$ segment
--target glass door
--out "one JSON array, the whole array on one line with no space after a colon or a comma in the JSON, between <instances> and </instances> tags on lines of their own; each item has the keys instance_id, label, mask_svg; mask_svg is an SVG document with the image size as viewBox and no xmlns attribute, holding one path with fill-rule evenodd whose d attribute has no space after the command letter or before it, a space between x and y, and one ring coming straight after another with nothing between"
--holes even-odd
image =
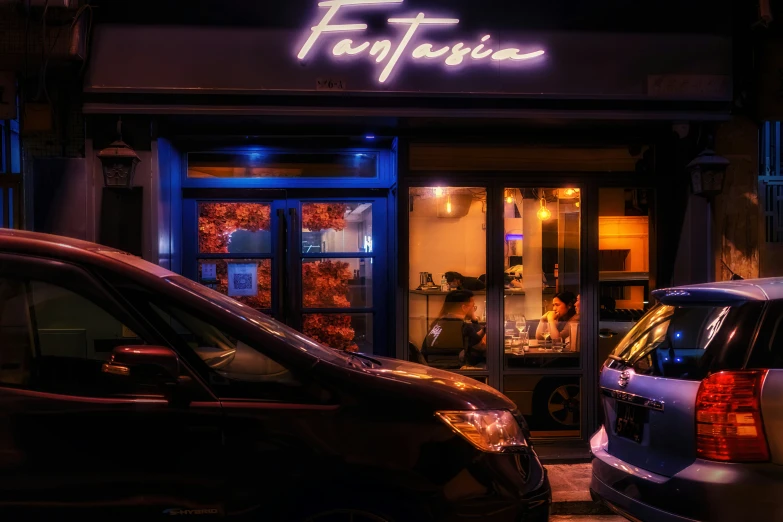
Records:
<instances>
[{"instance_id":1,"label":"glass door","mask_svg":"<svg viewBox=\"0 0 783 522\"><path fill-rule=\"evenodd\" d=\"M529 423L533 437L580 437L583 418L581 373L583 344L580 334L580 290L582 221L580 188L543 186L533 187L507 186L503 188L503 344L499 349L502 355L502 391L515 402Z\"/></svg>"},{"instance_id":2,"label":"glass door","mask_svg":"<svg viewBox=\"0 0 783 522\"><path fill-rule=\"evenodd\" d=\"M379 310L386 309L382 297L386 276L386 258L384 254L384 241L377 241L384 236L375 232L382 228L377 224L385 222L385 200L368 199L308 200L289 201L289 215L293 217L291 244L297 246L290 254L289 267L295 267L295 283L289 291L291 307L290 312L297 328L307 335L333 348L366 353L375 353L376 340L383 339L385 315L379 314Z\"/></svg>"},{"instance_id":3,"label":"glass door","mask_svg":"<svg viewBox=\"0 0 783 522\"><path fill-rule=\"evenodd\" d=\"M386 353L384 343L386 327L377 317L385 318L385 304L375 296L383 295L387 272L385 255L386 199L376 198L313 199L291 198L286 191L266 191L270 199L234 200L190 199L185 201L185 275L294 327L309 336L333 348L370 353Z\"/></svg>"},{"instance_id":4,"label":"glass door","mask_svg":"<svg viewBox=\"0 0 783 522\"><path fill-rule=\"evenodd\" d=\"M408 222L409 242L408 319L408 356L410 360L434 367L462 373L486 383L491 370L488 366L487 351L492 339L487 330L487 281L486 277L487 255L487 188L475 186L429 186L410 188Z\"/></svg>"}]
</instances>

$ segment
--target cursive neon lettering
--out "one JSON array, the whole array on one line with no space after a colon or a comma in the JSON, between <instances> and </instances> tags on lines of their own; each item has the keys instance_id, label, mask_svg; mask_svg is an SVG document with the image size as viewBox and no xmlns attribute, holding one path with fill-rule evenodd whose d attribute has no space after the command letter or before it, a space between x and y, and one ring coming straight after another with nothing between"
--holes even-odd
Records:
<instances>
[{"instance_id":1,"label":"cursive neon lettering","mask_svg":"<svg viewBox=\"0 0 783 522\"><path fill-rule=\"evenodd\" d=\"M412 56L417 59L424 58L437 58L447 54L451 49L447 46L437 51L432 51L433 45L428 43L419 46L414 50Z\"/></svg>"},{"instance_id":2,"label":"cursive neon lettering","mask_svg":"<svg viewBox=\"0 0 783 522\"><path fill-rule=\"evenodd\" d=\"M399 42L395 45L392 40L386 39L373 42L366 41L354 47L354 40L348 38L342 39L332 47L332 55L337 56L354 56L364 54L379 64L385 63L378 79L380 83L385 83L406 60L415 59L443 59L443 63L448 67L456 67L464 64L467 56L474 62L487 61L491 56L491 61L517 61L530 60L544 55L545 51L540 49L529 52L524 52L518 48L510 48L494 50L484 44L490 40L491 36L487 34L474 46L459 42L450 47L421 41L417 34L426 27L443 28L460 24L457 18L430 18L424 13L419 13L415 18L388 18L388 24L408 26ZM322 18L313 26L307 39L297 55L303 61L324 34L346 32L362 32L367 30L367 23L335 23L335 18L339 13L341 8L402 4L405 0L326 0L319 3L319 7L328 9ZM408 51L412 41L419 40L413 51Z\"/></svg>"},{"instance_id":3,"label":"cursive neon lettering","mask_svg":"<svg viewBox=\"0 0 783 522\"><path fill-rule=\"evenodd\" d=\"M471 49L469 48L464 48L464 43L458 43L452 47L451 52L452 54L447 58L445 64L451 66L455 66L460 64L464 61L464 56L470 53Z\"/></svg>"},{"instance_id":4,"label":"cursive neon lettering","mask_svg":"<svg viewBox=\"0 0 783 522\"><path fill-rule=\"evenodd\" d=\"M391 52L392 44L390 40L383 40L375 42L375 43L370 51L370 55L373 56L378 55L376 59L376 63L381 63L388 55Z\"/></svg>"},{"instance_id":5,"label":"cursive neon lettering","mask_svg":"<svg viewBox=\"0 0 783 522\"><path fill-rule=\"evenodd\" d=\"M350 24L328 25L342 6L370 5L379 4L396 4L401 3L405 0L328 0L319 3L319 7L329 7L328 11L317 25L311 28L312 33L299 52L298 57L301 61L305 58L322 33L327 32L352 31L362 31L367 29L367 24Z\"/></svg>"},{"instance_id":6,"label":"cursive neon lettering","mask_svg":"<svg viewBox=\"0 0 783 522\"><path fill-rule=\"evenodd\" d=\"M485 35L481 41L482 43L475 47L471 55L472 58L478 60L483 59L489 56L493 53L492 49L488 49L487 51L482 52L482 49L484 49L484 43L490 39L490 35Z\"/></svg>"},{"instance_id":7,"label":"cursive neon lettering","mask_svg":"<svg viewBox=\"0 0 783 522\"><path fill-rule=\"evenodd\" d=\"M391 18L387 21L391 24L411 25L386 66L380 75L379 82L384 83L391 74L405 49L418 29L420 25L455 25L459 23L459 19L439 19L441 18L426 19L425 13L419 13L416 18Z\"/></svg>"},{"instance_id":8,"label":"cursive neon lettering","mask_svg":"<svg viewBox=\"0 0 783 522\"><path fill-rule=\"evenodd\" d=\"M521 54L519 49L509 48L497 52L493 54L492 59L497 61L510 60L526 60L540 56L544 54L543 50L536 51L531 53Z\"/></svg>"},{"instance_id":9,"label":"cursive neon lettering","mask_svg":"<svg viewBox=\"0 0 783 522\"><path fill-rule=\"evenodd\" d=\"M370 46L370 42L366 42L357 47L352 47L353 41L350 39L344 39L335 46L332 53L336 56L340 56L345 54L352 55L358 54L362 52Z\"/></svg>"}]
</instances>

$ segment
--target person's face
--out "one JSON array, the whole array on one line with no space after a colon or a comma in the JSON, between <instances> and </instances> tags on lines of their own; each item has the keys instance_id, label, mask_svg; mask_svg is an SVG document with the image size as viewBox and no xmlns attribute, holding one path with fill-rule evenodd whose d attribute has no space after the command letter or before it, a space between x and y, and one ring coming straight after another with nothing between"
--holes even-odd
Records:
<instances>
[{"instance_id":1,"label":"person's face","mask_svg":"<svg viewBox=\"0 0 783 522\"><path fill-rule=\"evenodd\" d=\"M467 303L463 303L462 307L463 311L467 317L473 317L474 314L476 309L475 303L475 299L470 297L470 301Z\"/></svg>"},{"instance_id":2,"label":"person's face","mask_svg":"<svg viewBox=\"0 0 783 522\"><path fill-rule=\"evenodd\" d=\"M577 314L580 314L580 297L578 294L574 306Z\"/></svg>"},{"instance_id":3,"label":"person's face","mask_svg":"<svg viewBox=\"0 0 783 522\"><path fill-rule=\"evenodd\" d=\"M554 298L552 306L557 318L564 317L568 310L567 305L558 298Z\"/></svg>"}]
</instances>

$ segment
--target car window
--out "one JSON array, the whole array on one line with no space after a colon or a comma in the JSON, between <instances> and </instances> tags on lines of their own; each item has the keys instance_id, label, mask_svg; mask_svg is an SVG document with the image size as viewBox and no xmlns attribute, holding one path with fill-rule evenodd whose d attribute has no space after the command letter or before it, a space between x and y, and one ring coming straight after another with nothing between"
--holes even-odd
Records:
<instances>
[{"instance_id":1,"label":"car window","mask_svg":"<svg viewBox=\"0 0 783 522\"><path fill-rule=\"evenodd\" d=\"M229 332L215 325L213 320L206 320L190 313L179 307L161 303L151 303L150 308L191 351L195 353L208 369L207 377L216 393L220 398L238 398L259 399L275 401L307 401L315 399L320 401L324 396L313 383L301 380L290 370Z\"/></svg>"},{"instance_id":2,"label":"car window","mask_svg":"<svg viewBox=\"0 0 783 522\"><path fill-rule=\"evenodd\" d=\"M80 294L59 286L40 281L0 277L0 384L18 386L33 390L84 396L104 396L133 390L121 390L116 386L109 385L100 368L116 346L145 344L136 334L102 307ZM146 394L150 390L134 390Z\"/></svg>"},{"instance_id":3,"label":"car window","mask_svg":"<svg viewBox=\"0 0 783 522\"><path fill-rule=\"evenodd\" d=\"M641 320L617 346L614 355L626 362L610 361L612 367L631 366L637 373L678 379L701 380L708 372L723 369L735 369L743 367L758 321L763 303L747 303L739 306L678 306L658 305Z\"/></svg>"},{"instance_id":4,"label":"car window","mask_svg":"<svg viewBox=\"0 0 783 522\"><path fill-rule=\"evenodd\" d=\"M770 303L764 316L764 321L759 330L759 335L748 363L748 368L756 368L779 369L783 368L783 301L777 300Z\"/></svg>"}]
</instances>

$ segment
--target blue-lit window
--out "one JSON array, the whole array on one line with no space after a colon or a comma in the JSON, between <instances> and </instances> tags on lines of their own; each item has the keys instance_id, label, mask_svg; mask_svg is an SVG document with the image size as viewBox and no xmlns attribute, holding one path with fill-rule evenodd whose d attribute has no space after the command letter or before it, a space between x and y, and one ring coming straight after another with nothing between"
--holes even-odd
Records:
<instances>
[{"instance_id":1,"label":"blue-lit window","mask_svg":"<svg viewBox=\"0 0 783 522\"><path fill-rule=\"evenodd\" d=\"M373 179L378 177L379 154L373 151L309 152L267 152L262 150L252 151L244 152L222 153L189 153L188 158L188 178L203 179L289 179L293 178L328 179Z\"/></svg>"},{"instance_id":2,"label":"blue-lit window","mask_svg":"<svg viewBox=\"0 0 783 522\"><path fill-rule=\"evenodd\" d=\"M21 144L18 120L0 120L0 227L7 228L19 227L21 220L18 214L21 206Z\"/></svg>"}]
</instances>

